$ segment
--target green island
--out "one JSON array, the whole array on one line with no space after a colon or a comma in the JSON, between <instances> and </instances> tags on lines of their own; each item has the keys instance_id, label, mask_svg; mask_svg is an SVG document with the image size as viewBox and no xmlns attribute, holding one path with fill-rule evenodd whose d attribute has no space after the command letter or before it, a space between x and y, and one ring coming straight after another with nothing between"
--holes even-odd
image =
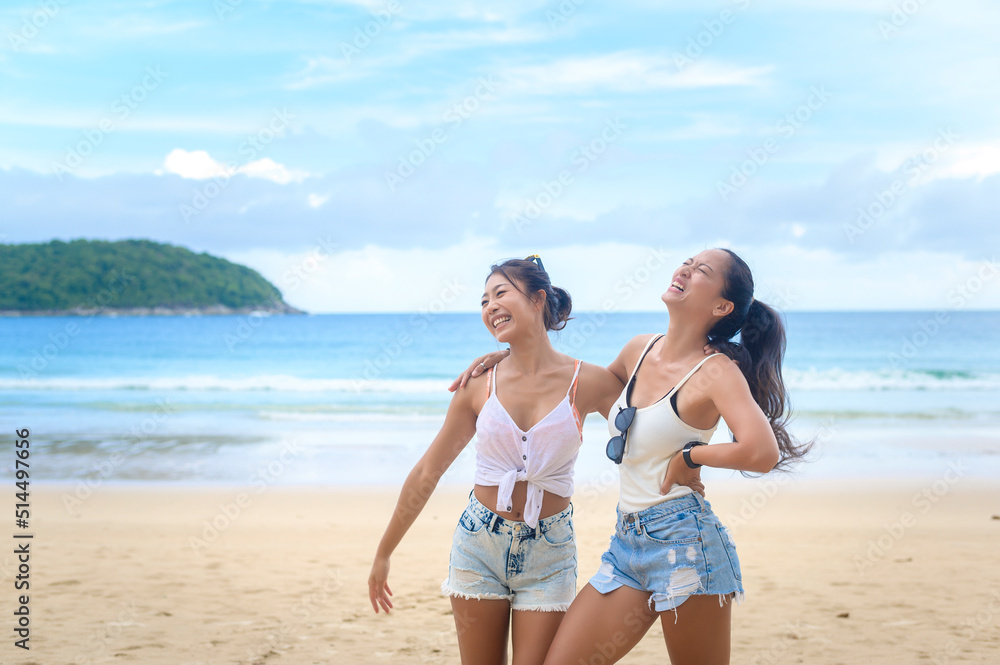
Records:
<instances>
[{"instance_id":1,"label":"green island","mask_svg":"<svg viewBox=\"0 0 1000 665\"><path fill-rule=\"evenodd\" d=\"M0 244L0 316L119 315L182 315L267 313L278 314L300 314L304 312L285 303L279 290L254 270L205 253L198 254L182 247L145 240L102 241L78 239L67 242L57 240L36 244Z\"/></svg>"}]
</instances>

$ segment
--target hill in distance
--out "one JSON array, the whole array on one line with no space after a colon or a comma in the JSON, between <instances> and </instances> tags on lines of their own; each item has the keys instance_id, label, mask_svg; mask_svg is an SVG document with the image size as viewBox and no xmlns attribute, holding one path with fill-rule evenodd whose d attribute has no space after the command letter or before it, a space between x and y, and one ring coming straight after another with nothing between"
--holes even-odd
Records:
<instances>
[{"instance_id":1,"label":"hill in distance","mask_svg":"<svg viewBox=\"0 0 1000 665\"><path fill-rule=\"evenodd\" d=\"M285 303L279 290L254 270L205 253L197 254L185 248L146 240L104 241L76 240L65 242L57 240L41 244L0 244L0 315L58 315L123 314L127 315L180 314L304 313Z\"/></svg>"}]
</instances>

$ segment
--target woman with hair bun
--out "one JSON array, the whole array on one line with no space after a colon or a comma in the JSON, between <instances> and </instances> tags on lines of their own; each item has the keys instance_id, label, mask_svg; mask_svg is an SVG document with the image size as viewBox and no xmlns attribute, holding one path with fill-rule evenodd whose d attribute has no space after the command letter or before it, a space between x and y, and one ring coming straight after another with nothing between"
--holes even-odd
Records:
<instances>
[{"instance_id":1,"label":"woman with hair bun","mask_svg":"<svg viewBox=\"0 0 1000 665\"><path fill-rule=\"evenodd\" d=\"M489 371L459 388L453 397L442 428L404 483L395 511L377 549L369 580L370 599L375 613L392 609L388 579L391 555L428 500L439 480L472 438L477 435L475 485L454 533L448 573L441 590L451 598L463 664L506 664L508 633L512 634L513 661L519 665L541 664L562 618L576 594L577 565L572 516L573 471L582 438L583 421L588 413L608 411L623 385L609 370L570 357L553 349L547 331L563 329L573 306L568 292L552 285L537 255L530 260L510 260L491 266L482 298L482 321L494 338L510 346L510 354Z\"/></svg>"},{"instance_id":2,"label":"woman with hair bun","mask_svg":"<svg viewBox=\"0 0 1000 665\"><path fill-rule=\"evenodd\" d=\"M746 263L729 249L708 249L685 261L673 274L671 283L661 297L670 314L666 334L634 336L607 369L623 387L607 415L610 435L606 452L620 467L620 489L616 530L596 572L576 597L559 628L545 661L546 665L616 662L632 649L659 617L671 664L729 664L731 600L743 600L742 577L734 542L705 499L699 467L709 466L762 474L801 458L810 446L796 442L787 430L788 401L781 373L786 338L778 312L753 297L753 277ZM733 441L706 445L723 417L733 435ZM504 355L500 352L486 356L452 384L459 385L481 365L485 367ZM740 342L730 341L739 332Z\"/></svg>"}]
</instances>

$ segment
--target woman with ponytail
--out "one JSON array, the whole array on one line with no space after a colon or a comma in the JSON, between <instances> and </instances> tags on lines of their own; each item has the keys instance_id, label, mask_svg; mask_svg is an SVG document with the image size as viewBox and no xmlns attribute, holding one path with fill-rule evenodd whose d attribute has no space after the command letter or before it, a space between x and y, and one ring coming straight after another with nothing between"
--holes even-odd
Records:
<instances>
[{"instance_id":1,"label":"woman with ponytail","mask_svg":"<svg viewBox=\"0 0 1000 665\"><path fill-rule=\"evenodd\" d=\"M709 466L762 474L788 465L808 450L787 432L788 400L780 372L786 341L778 313L753 297L753 277L745 262L729 249L705 250L678 267L661 298L670 314L666 333L633 337L607 369L625 386L607 414L610 435L606 453L621 467L617 526L599 569L574 600L553 641L545 661L547 665L618 661L635 646L658 617L672 665L729 663L731 602L743 600L742 576L734 542L705 499L699 467ZM733 435L733 441L706 445L722 418ZM486 367L502 355L492 353L480 362ZM471 369L456 381L457 386L475 371Z\"/></svg>"},{"instance_id":2,"label":"woman with ponytail","mask_svg":"<svg viewBox=\"0 0 1000 665\"><path fill-rule=\"evenodd\" d=\"M512 635L513 661L521 665L541 664L557 628L576 593L577 561L572 516L573 470L582 439L583 419L591 412L606 413L622 388L621 382L605 368L576 360L553 349L547 331L563 329L573 305L568 292L552 285L538 256L492 265L481 302L483 323L497 340L510 346L510 355L490 371L456 391L441 430L404 482L394 513L377 549L369 580L370 601L375 612L389 612L393 605L388 580L391 554L423 508L440 479L475 434L477 438L475 484L454 532L447 577L440 587L450 599L456 623L462 664L506 664L508 634Z\"/></svg>"}]
</instances>

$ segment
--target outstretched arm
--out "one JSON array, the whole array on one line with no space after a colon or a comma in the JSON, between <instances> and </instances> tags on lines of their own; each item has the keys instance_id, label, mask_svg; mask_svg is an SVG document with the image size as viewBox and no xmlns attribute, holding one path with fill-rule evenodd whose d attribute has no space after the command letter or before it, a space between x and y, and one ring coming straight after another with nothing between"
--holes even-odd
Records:
<instances>
[{"instance_id":1,"label":"outstretched arm","mask_svg":"<svg viewBox=\"0 0 1000 665\"><path fill-rule=\"evenodd\" d=\"M510 349L503 349L476 358L469 367L460 374L449 387L449 391L454 392L460 387L464 387L470 378L475 378L496 364L510 353ZM623 357L634 355L636 360L643 346L651 335L638 335L626 345L615 360L606 369L617 377L623 386L632 370ZM707 356L718 351L710 345L705 345L704 351ZM607 415L607 410L600 410L603 415Z\"/></svg>"},{"instance_id":2,"label":"outstretched arm","mask_svg":"<svg viewBox=\"0 0 1000 665\"><path fill-rule=\"evenodd\" d=\"M391 519L378 546L369 579L369 595L374 611L378 613L380 606L387 614L392 606L390 597L392 593L387 582L390 556L424 507L442 475L450 466L475 434L476 416L472 395L475 385L458 390L453 397L446 416L444 424L426 452L416 464L405 481Z\"/></svg>"},{"instance_id":3,"label":"outstretched arm","mask_svg":"<svg viewBox=\"0 0 1000 665\"><path fill-rule=\"evenodd\" d=\"M620 379L606 368L584 362L581 368L575 403L578 412L583 416L595 412L599 413L602 418L607 418L609 411L621 392L623 385Z\"/></svg>"}]
</instances>

